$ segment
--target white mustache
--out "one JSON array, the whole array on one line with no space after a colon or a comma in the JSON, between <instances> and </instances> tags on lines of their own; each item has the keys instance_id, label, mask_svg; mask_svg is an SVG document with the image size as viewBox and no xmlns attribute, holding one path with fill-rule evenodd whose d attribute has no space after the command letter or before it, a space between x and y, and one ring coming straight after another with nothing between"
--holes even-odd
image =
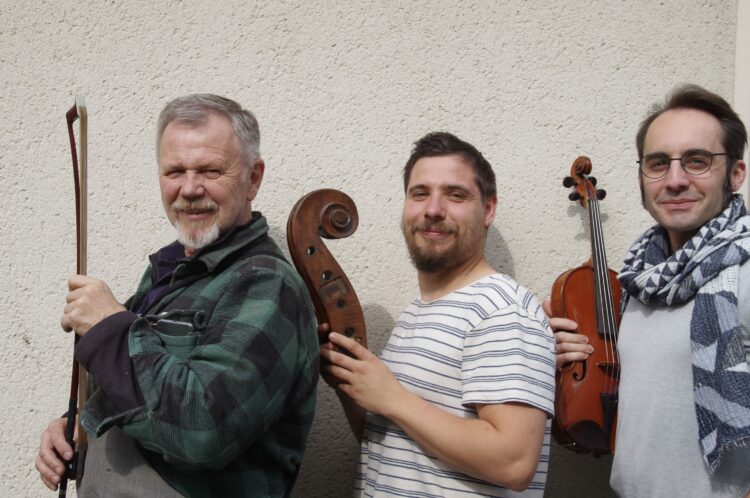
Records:
<instances>
[{"instance_id":1,"label":"white mustache","mask_svg":"<svg viewBox=\"0 0 750 498\"><path fill-rule=\"evenodd\" d=\"M217 204L213 201L204 199L204 200L191 202L182 200L177 200L171 204L171 209L175 212L184 212L190 214L195 214L214 211L218 208Z\"/></svg>"}]
</instances>

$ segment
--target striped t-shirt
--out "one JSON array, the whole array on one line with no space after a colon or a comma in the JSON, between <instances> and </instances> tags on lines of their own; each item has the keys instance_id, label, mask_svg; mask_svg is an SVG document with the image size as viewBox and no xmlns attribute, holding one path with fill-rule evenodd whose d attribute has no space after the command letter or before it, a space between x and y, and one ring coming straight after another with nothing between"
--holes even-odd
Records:
<instances>
[{"instance_id":1,"label":"striped t-shirt","mask_svg":"<svg viewBox=\"0 0 750 498\"><path fill-rule=\"evenodd\" d=\"M405 388L454 415L466 418L477 418L477 412L473 405L518 402L540 409L551 417L554 411L555 351L554 339L546 317L537 299L526 289L505 275L493 274L428 304L417 299L401 314L381 358ZM439 460L425 453L405 432L385 418L367 413L355 490L360 496L456 497L475 496L498 497L542 497L546 480L549 455L549 422L546 430L539 464L533 480L526 492L517 493L450 469Z\"/></svg>"}]
</instances>

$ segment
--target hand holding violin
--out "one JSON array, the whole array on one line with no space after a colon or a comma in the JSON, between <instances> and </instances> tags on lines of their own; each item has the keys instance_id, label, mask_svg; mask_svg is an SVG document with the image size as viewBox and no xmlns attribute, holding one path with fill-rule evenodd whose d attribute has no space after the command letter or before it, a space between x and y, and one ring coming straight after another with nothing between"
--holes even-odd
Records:
<instances>
[{"instance_id":1,"label":"hand holding violin","mask_svg":"<svg viewBox=\"0 0 750 498\"><path fill-rule=\"evenodd\" d=\"M595 349L589 344L589 340L587 336L576 332L578 328L578 324L575 321L564 318L552 317L550 300L548 299L543 302L543 308L549 319L550 325L554 333L556 345L556 368L560 368L567 363L586 360Z\"/></svg>"}]
</instances>

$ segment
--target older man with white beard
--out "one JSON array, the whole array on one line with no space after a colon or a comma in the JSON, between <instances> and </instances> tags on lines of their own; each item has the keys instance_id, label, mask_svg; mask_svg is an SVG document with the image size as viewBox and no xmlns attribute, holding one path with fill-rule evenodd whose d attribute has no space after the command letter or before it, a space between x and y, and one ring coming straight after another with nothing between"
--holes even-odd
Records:
<instances>
[{"instance_id":1,"label":"older man with white beard","mask_svg":"<svg viewBox=\"0 0 750 498\"><path fill-rule=\"evenodd\" d=\"M74 356L90 373L97 387L81 415L82 425L91 436L85 474L77 496L289 496L296 477L313 415L318 366L318 349L314 313L304 284L269 235L265 217L250 208L260 186L265 166L259 154L259 128L253 115L233 101L210 94L184 96L169 103L160 115L157 134L160 190L164 207L179 239L154 254L135 294L121 306L103 281L81 275L72 276L61 326L81 336ZM43 433L36 466L45 485L56 490L72 450L64 438L64 419L54 419Z\"/></svg>"}]
</instances>

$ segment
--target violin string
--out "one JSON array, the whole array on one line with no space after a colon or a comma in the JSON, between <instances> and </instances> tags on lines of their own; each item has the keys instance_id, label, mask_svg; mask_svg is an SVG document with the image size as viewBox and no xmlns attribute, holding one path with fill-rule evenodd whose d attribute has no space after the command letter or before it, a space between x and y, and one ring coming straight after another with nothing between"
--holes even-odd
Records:
<instances>
[{"instance_id":1,"label":"violin string","mask_svg":"<svg viewBox=\"0 0 750 498\"><path fill-rule=\"evenodd\" d=\"M592 240L595 263L595 277L597 281L597 292L600 305L597 312L599 316L605 343L605 356L607 364L619 363L617 356L616 343L614 306L606 255L599 206L595 190L589 199L590 214L592 231ZM608 374L605 379L604 391L609 394L614 394L616 385L615 376Z\"/></svg>"}]
</instances>

